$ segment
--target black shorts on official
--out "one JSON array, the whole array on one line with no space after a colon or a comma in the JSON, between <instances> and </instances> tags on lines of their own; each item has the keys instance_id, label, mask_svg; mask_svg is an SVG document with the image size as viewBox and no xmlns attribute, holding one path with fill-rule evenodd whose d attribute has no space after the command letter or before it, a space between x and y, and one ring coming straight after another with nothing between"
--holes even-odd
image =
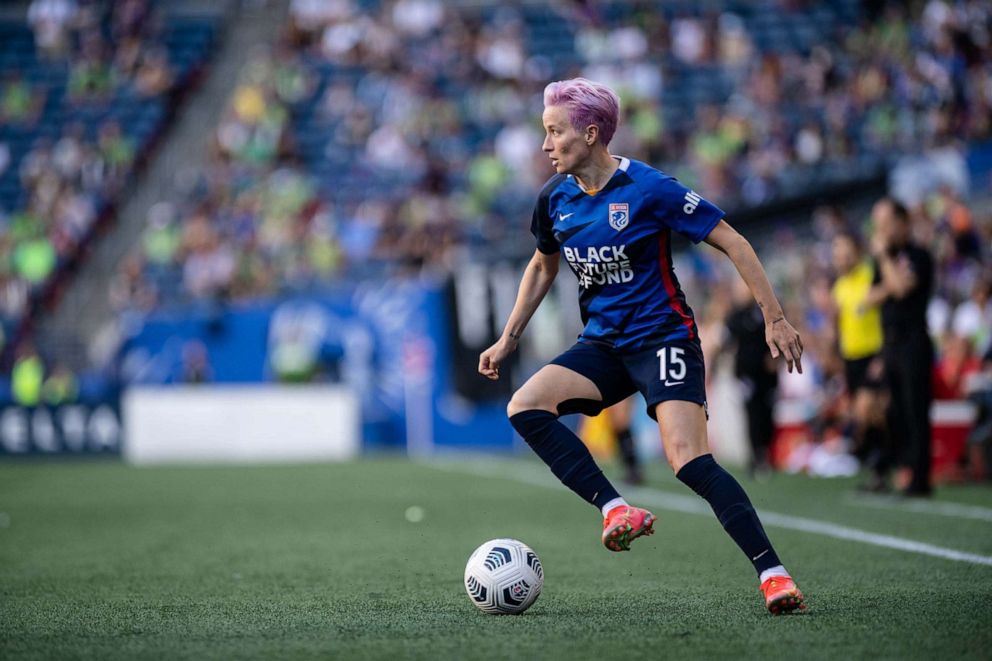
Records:
<instances>
[{"instance_id":1,"label":"black shorts on official","mask_svg":"<svg viewBox=\"0 0 992 661\"><path fill-rule=\"evenodd\" d=\"M671 400L690 401L706 407L705 370L702 351L698 340L674 340L631 354L621 354L601 345L578 342L549 363L572 370L590 379L597 387L602 397L602 402L565 402L559 408L559 414L576 413L594 415L638 392L645 397L648 415L656 420L655 407L661 402Z\"/></svg>"},{"instance_id":2,"label":"black shorts on official","mask_svg":"<svg viewBox=\"0 0 992 661\"><path fill-rule=\"evenodd\" d=\"M876 354L864 358L853 360L844 360L844 365L846 384L849 393L853 393L860 389L865 388L873 390L877 390L883 388L884 384L884 374L881 373L876 376L871 376L869 368L870 364L875 360L880 358L880 354Z\"/></svg>"}]
</instances>

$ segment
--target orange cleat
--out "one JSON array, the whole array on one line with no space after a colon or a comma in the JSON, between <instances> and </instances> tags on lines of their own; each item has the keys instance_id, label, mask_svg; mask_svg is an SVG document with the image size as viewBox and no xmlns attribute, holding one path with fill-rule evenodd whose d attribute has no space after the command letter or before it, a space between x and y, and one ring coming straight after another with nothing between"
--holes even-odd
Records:
<instances>
[{"instance_id":1,"label":"orange cleat","mask_svg":"<svg viewBox=\"0 0 992 661\"><path fill-rule=\"evenodd\" d=\"M764 596L767 609L774 615L779 615L806 608L803 595L792 578L784 576L774 576L769 578L761 584L760 589Z\"/></svg>"},{"instance_id":2,"label":"orange cleat","mask_svg":"<svg viewBox=\"0 0 992 661\"><path fill-rule=\"evenodd\" d=\"M647 510L639 508L622 505L609 510L605 519L602 539L606 548L614 552L629 551L631 541L643 535L650 535L654 533L652 526L657 517Z\"/></svg>"}]
</instances>

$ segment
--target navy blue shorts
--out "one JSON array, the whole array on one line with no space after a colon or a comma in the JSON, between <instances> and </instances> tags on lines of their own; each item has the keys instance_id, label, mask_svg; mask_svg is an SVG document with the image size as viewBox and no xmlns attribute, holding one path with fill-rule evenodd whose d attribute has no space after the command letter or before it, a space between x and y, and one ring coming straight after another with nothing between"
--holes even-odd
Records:
<instances>
[{"instance_id":1,"label":"navy blue shorts","mask_svg":"<svg viewBox=\"0 0 992 661\"><path fill-rule=\"evenodd\" d=\"M698 340L673 340L633 354L621 354L600 345L578 342L549 363L572 370L590 379L597 387L602 397L602 402L589 402L585 406L562 412L579 412L592 416L638 392L645 397L648 415L656 420L655 407L661 402L671 400L691 401L706 406L705 371L702 351Z\"/></svg>"}]
</instances>

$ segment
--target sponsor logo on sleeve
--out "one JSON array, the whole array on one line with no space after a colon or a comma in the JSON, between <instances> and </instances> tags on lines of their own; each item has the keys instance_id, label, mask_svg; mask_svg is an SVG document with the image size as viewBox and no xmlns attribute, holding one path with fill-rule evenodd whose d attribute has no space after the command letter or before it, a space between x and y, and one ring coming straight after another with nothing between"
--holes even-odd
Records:
<instances>
[{"instance_id":1,"label":"sponsor logo on sleeve","mask_svg":"<svg viewBox=\"0 0 992 661\"><path fill-rule=\"evenodd\" d=\"M686 193L684 200L686 201L683 207L683 210L686 215L691 215L696 209L701 200L701 197L693 191L691 190Z\"/></svg>"}]
</instances>

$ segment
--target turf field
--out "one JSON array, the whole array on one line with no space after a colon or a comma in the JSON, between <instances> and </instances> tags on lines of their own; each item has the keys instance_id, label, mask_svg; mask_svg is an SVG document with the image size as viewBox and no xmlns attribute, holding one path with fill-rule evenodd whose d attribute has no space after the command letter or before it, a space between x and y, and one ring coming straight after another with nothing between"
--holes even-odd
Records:
<instances>
[{"instance_id":1,"label":"turf field","mask_svg":"<svg viewBox=\"0 0 992 661\"><path fill-rule=\"evenodd\" d=\"M631 554L611 554L599 545L600 515L549 479L543 465L494 459L423 466L396 459L373 459L345 465L220 468L132 468L116 463L0 464L0 658L115 659L166 658L520 659L697 658L989 658L992 638L992 490L973 487L946 488L919 512L900 502L851 498L851 482L777 476L767 483L745 483L760 510L782 514L768 532L807 595L810 608L803 615L774 618L764 612L753 572L712 516L695 512L695 497L658 466L651 473L651 487L631 493L661 516L656 536L637 541ZM546 571L545 591L532 609L520 617L483 615L472 606L461 587L464 562L478 543L499 536L518 537L538 551ZM859 530L887 536L870 539L929 544L902 551L862 542ZM426 512L421 523L409 523L403 513L414 504ZM965 553L958 561L930 555L934 548Z\"/></svg>"}]
</instances>

